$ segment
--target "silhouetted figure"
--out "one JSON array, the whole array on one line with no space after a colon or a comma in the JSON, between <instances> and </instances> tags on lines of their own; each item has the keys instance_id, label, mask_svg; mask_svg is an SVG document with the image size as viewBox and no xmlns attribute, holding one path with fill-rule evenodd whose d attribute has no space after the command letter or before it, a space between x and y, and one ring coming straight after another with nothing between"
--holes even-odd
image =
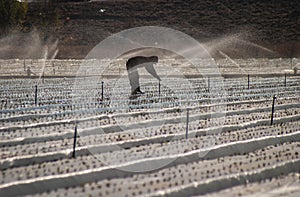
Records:
<instances>
[{"instance_id":1,"label":"silhouetted figure","mask_svg":"<svg viewBox=\"0 0 300 197\"><path fill-rule=\"evenodd\" d=\"M37 75L35 73L31 71L30 67L27 67L27 71L25 72L27 72L27 76L30 77L32 75L30 74Z\"/></svg>"},{"instance_id":2,"label":"silhouetted figure","mask_svg":"<svg viewBox=\"0 0 300 197\"><path fill-rule=\"evenodd\" d=\"M296 67L294 67L294 74L296 75L298 71L298 68Z\"/></svg>"},{"instance_id":3,"label":"silhouetted figure","mask_svg":"<svg viewBox=\"0 0 300 197\"><path fill-rule=\"evenodd\" d=\"M27 76L30 77L32 72L30 68L31 67L27 67Z\"/></svg>"},{"instance_id":4,"label":"silhouetted figure","mask_svg":"<svg viewBox=\"0 0 300 197\"><path fill-rule=\"evenodd\" d=\"M126 66L131 87L131 93L132 97L134 95L143 94L143 93L140 89L139 79L138 68L145 67L146 70L154 77L160 81L161 81L160 77L157 74L153 66L153 64L157 63L158 62L158 58L159 57L155 56L146 57L142 56L131 57L126 63Z\"/></svg>"}]
</instances>

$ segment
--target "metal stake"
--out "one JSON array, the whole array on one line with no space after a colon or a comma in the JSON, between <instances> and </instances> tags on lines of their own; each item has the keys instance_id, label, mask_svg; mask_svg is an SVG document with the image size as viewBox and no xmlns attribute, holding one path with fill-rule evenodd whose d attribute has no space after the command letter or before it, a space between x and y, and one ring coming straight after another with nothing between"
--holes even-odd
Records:
<instances>
[{"instance_id":1,"label":"metal stake","mask_svg":"<svg viewBox=\"0 0 300 197\"><path fill-rule=\"evenodd\" d=\"M287 74L285 72L285 77L284 82L285 88L287 84Z\"/></svg>"},{"instance_id":2,"label":"metal stake","mask_svg":"<svg viewBox=\"0 0 300 197\"><path fill-rule=\"evenodd\" d=\"M186 139L188 139L188 135L189 125L189 108L187 108L187 112L186 125Z\"/></svg>"},{"instance_id":3,"label":"metal stake","mask_svg":"<svg viewBox=\"0 0 300 197\"><path fill-rule=\"evenodd\" d=\"M73 148L73 152L72 157L75 158L76 145L77 135L77 123L75 123L74 137Z\"/></svg>"},{"instance_id":4,"label":"metal stake","mask_svg":"<svg viewBox=\"0 0 300 197\"><path fill-rule=\"evenodd\" d=\"M210 77L208 77L208 92L210 92Z\"/></svg>"},{"instance_id":5,"label":"metal stake","mask_svg":"<svg viewBox=\"0 0 300 197\"><path fill-rule=\"evenodd\" d=\"M273 97L272 109L271 116L271 126L273 124L274 110L275 103L276 97L276 96L275 94Z\"/></svg>"},{"instance_id":6,"label":"metal stake","mask_svg":"<svg viewBox=\"0 0 300 197\"><path fill-rule=\"evenodd\" d=\"M248 91L250 88L250 75L248 73Z\"/></svg>"},{"instance_id":7,"label":"metal stake","mask_svg":"<svg viewBox=\"0 0 300 197\"><path fill-rule=\"evenodd\" d=\"M102 80L101 84L102 82L101 88L102 86L101 98L102 96L102 101L104 101L104 82Z\"/></svg>"},{"instance_id":8,"label":"metal stake","mask_svg":"<svg viewBox=\"0 0 300 197\"><path fill-rule=\"evenodd\" d=\"M160 97L161 91L161 85L159 80L158 89L158 93Z\"/></svg>"},{"instance_id":9,"label":"metal stake","mask_svg":"<svg viewBox=\"0 0 300 197\"><path fill-rule=\"evenodd\" d=\"M38 89L37 91L37 85L35 85L35 105L37 105L37 93Z\"/></svg>"}]
</instances>

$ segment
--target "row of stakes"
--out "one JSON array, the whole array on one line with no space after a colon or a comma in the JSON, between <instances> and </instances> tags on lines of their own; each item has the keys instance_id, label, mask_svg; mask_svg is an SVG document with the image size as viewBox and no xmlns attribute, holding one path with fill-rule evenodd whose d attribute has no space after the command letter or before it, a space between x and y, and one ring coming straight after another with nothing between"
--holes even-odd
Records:
<instances>
[{"instance_id":1,"label":"row of stakes","mask_svg":"<svg viewBox=\"0 0 300 197\"><path fill-rule=\"evenodd\" d=\"M104 101L104 83L102 80L101 85L101 101ZM39 86L35 85L35 105L39 104L38 103L37 92L38 94L38 87ZM208 93L210 90L210 77L208 77L207 79ZM161 84L159 80L158 87L158 93L160 97L161 91ZM247 77L248 79L248 91L250 88L250 77L249 73ZM287 82L287 76L285 73L284 81L284 85L286 88Z\"/></svg>"},{"instance_id":2,"label":"row of stakes","mask_svg":"<svg viewBox=\"0 0 300 197\"><path fill-rule=\"evenodd\" d=\"M284 85L286 88L287 84L287 75L285 72L284 77ZM248 81L248 91L250 88L250 75L249 74L247 75Z\"/></svg>"},{"instance_id":3,"label":"row of stakes","mask_svg":"<svg viewBox=\"0 0 300 197\"><path fill-rule=\"evenodd\" d=\"M102 80L101 85L101 101L104 101L104 83ZM38 99L37 95L38 91L38 87L39 86L35 85L35 105L39 104L38 103ZM158 93L160 97L161 91L161 84L159 80L158 89ZM248 89L250 89L250 75L248 75ZM210 89L210 77L208 77L208 92ZM284 83L286 87L287 80L286 79L286 75L285 73L285 78Z\"/></svg>"},{"instance_id":4,"label":"row of stakes","mask_svg":"<svg viewBox=\"0 0 300 197\"><path fill-rule=\"evenodd\" d=\"M271 116L270 125L273 125L274 119L275 103L275 99L276 101L277 97L275 94L273 97L271 112ZM190 109L188 108L186 108L186 113L187 111L186 116L186 139L188 139L189 123L189 113Z\"/></svg>"},{"instance_id":5,"label":"row of stakes","mask_svg":"<svg viewBox=\"0 0 300 197\"><path fill-rule=\"evenodd\" d=\"M75 158L76 150L76 143L78 135L77 132L77 122L75 122L74 134L74 138L73 147L72 157ZM186 108L186 136L185 134L186 139L188 139L189 127L189 113L191 109L190 108ZM271 125L273 125L274 120L273 122L275 107L275 101L277 98L275 94L273 97L272 105L271 116L270 126Z\"/></svg>"}]
</instances>

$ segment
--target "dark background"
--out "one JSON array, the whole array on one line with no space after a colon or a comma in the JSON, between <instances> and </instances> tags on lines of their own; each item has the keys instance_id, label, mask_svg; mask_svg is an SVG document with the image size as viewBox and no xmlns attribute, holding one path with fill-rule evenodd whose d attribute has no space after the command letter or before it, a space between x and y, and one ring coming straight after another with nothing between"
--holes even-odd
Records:
<instances>
[{"instance_id":1,"label":"dark background","mask_svg":"<svg viewBox=\"0 0 300 197\"><path fill-rule=\"evenodd\" d=\"M111 34L116 33L122 30L139 26L152 25L162 26L172 28L183 32L193 37L208 46L216 46L211 55L215 57L221 57L217 50L222 50L232 58L265 57L273 58L280 57L300 57L299 27L300 19L300 1L296 0L264 0L260 1L256 0L140 0L119 0L117 1L77 2L31 3L29 5L26 21L31 30L34 29L38 32L43 40L46 41L58 39L58 43L59 52L56 58L84 58L89 51L102 40ZM274 53L262 49L255 45L259 45L274 51ZM101 13L101 9L106 11Z\"/></svg>"}]
</instances>

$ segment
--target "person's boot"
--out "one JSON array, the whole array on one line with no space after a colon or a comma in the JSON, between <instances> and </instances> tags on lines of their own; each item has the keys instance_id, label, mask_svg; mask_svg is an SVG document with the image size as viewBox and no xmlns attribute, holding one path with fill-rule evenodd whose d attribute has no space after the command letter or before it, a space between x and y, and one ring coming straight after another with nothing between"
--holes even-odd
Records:
<instances>
[{"instance_id":1,"label":"person's boot","mask_svg":"<svg viewBox=\"0 0 300 197\"><path fill-rule=\"evenodd\" d=\"M130 98L131 99L135 99L141 95L145 93L141 91L139 86L138 88L137 88L131 93Z\"/></svg>"},{"instance_id":2,"label":"person's boot","mask_svg":"<svg viewBox=\"0 0 300 197\"><path fill-rule=\"evenodd\" d=\"M130 94L133 95L143 94L145 93L140 90L140 87L138 87Z\"/></svg>"},{"instance_id":3,"label":"person's boot","mask_svg":"<svg viewBox=\"0 0 300 197\"><path fill-rule=\"evenodd\" d=\"M141 91L139 86L136 90L136 93L139 94L143 94L145 93Z\"/></svg>"}]
</instances>

